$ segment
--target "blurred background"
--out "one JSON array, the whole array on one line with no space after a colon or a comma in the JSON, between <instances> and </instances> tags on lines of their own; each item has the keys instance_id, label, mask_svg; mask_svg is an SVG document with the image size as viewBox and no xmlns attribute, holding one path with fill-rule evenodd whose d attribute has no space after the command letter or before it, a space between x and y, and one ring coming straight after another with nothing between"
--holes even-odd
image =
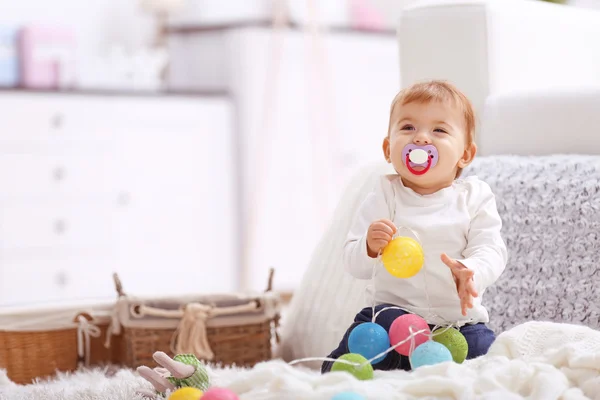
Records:
<instances>
[{"instance_id":1,"label":"blurred background","mask_svg":"<svg viewBox=\"0 0 600 400\"><path fill-rule=\"evenodd\" d=\"M166 295L265 290L269 268L275 268L275 289L291 294L297 287L314 249L351 177L366 165L381 161L381 141L386 133L391 99L400 88L412 82L401 72L410 58L399 50L399 39L412 42L397 25L402 12L420 1L410 0L54 0L0 0L0 306L115 298L112 272L118 273L128 293L140 295ZM553 13L588 12L596 15L600 0L572 0L550 5ZM483 101L467 82L463 87L478 106ZM453 61L435 57L422 68ZM556 40L557 60L564 48L573 46ZM422 54L445 50L420 47ZM430 29L421 24L415 36ZM510 0L539 4L542 0Z\"/></svg>"}]
</instances>

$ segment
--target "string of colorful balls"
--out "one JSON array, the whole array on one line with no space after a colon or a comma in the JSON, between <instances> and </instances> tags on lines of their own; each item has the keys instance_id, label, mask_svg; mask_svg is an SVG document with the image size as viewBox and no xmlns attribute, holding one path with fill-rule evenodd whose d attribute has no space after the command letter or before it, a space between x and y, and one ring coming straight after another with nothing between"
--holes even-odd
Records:
<instances>
[{"instance_id":1,"label":"string of colorful balls","mask_svg":"<svg viewBox=\"0 0 600 400\"><path fill-rule=\"evenodd\" d=\"M468 351L468 343L460 331L450 326L436 326L431 330L424 318L414 314L405 314L395 319L389 329L389 333L375 321L378 314L389 309L403 309L399 307L387 307L373 316L373 322L363 323L355 327L350 333L348 340L348 353L335 360L321 359L318 360L333 361L332 371L346 371L359 380L369 380L373 378L373 365L382 361L389 352L394 351L409 358L412 369L451 361L462 363L466 358ZM415 276L424 266L424 255L420 242L410 237L401 236L393 239L382 251L381 260L388 273L398 278L409 278ZM330 400L365 400L362 396L352 392L344 392L336 395ZM293 363L316 359L316 358L293 361Z\"/></svg>"},{"instance_id":2,"label":"string of colorful balls","mask_svg":"<svg viewBox=\"0 0 600 400\"><path fill-rule=\"evenodd\" d=\"M408 357L413 369L428 365L432 365L450 361L461 363L465 360L468 352L468 345L466 339L457 329L450 327L437 327L432 332L425 319L413 314L405 314L395 319L391 326L388 334L383 327L375 322L364 323L357 326L351 331L348 341L349 352L335 360L331 371L346 371L361 380L368 380L373 378L373 365L383 360L389 351L395 351L404 356Z\"/></svg>"},{"instance_id":3,"label":"string of colorful balls","mask_svg":"<svg viewBox=\"0 0 600 400\"><path fill-rule=\"evenodd\" d=\"M427 322L420 316L413 314L405 314L395 319L388 332L380 325L375 322L376 314L373 318L373 322L365 323L356 326L349 335L348 344L349 353L342 356L333 363L332 371L345 371L350 373L360 380L372 379L373 375L372 365L382 361L389 352L394 350L401 355L409 357L411 367L415 369L423 366L430 365L451 361L462 363L466 358L468 351L468 343L460 331L450 326L442 327L435 327L432 332ZM400 278L409 278L415 276L422 268L424 264L424 252L418 241L410 237L401 236L393 239L382 251L381 260L387 271L393 276ZM388 307L400 309L400 307Z\"/></svg>"}]
</instances>

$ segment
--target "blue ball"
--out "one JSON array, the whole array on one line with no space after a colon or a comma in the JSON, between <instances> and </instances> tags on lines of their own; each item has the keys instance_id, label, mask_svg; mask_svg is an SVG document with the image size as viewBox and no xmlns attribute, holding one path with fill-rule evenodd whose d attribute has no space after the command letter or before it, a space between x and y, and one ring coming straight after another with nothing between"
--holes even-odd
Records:
<instances>
[{"instance_id":1,"label":"blue ball","mask_svg":"<svg viewBox=\"0 0 600 400\"><path fill-rule=\"evenodd\" d=\"M366 399L362 396L358 394L351 392L343 392L334 396L331 400L364 400Z\"/></svg>"},{"instance_id":2,"label":"blue ball","mask_svg":"<svg viewBox=\"0 0 600 400\"><path fill-rule=\"evenodd\" d=\"M359 354L366 358L368 360L390 348L390 342L388 334L384 328L378 324L369 322L370 323L363 323L355 327L351 332L348 339L348 344L349 352ZM387 357L385 355L372 361L371 364L377 364Z\"/></svg>"},{"instance_id":3,"label":"blue ball","mask_svg":"<svg viewBox=\"0 0 600 400\"><path fill-rule=\"evenodd\" d=\"M448 349L443 344L430 340L423 343L414 349L410 357L411 365L413 369L428 365L433 365L453 360L452 355Z\"/></svg>"}]
</instances>

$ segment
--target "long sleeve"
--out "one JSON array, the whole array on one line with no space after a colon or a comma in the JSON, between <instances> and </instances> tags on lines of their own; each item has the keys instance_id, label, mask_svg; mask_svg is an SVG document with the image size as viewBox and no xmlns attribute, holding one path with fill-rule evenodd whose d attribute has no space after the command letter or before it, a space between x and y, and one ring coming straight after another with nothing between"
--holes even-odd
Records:
<instances>
[{"instance_id":1,"label":"long sleeve","mask_svg":"<svg viewBox=\"0 0 600 400\"><path fill-rule=\"evenodd\" d=\"M494 195L489 186L481 181L475 181L472 187L471 204L472 216L467 238L467 246L463 252L464 259L457 260L474 272L475 287L479 295L496 281L505 269L507 262L507 249L501 235L502 222L498 212Z\"/></svg>"},{"instance_id":2,"label":"long sleeve","mask_svg":"<svg viewBox=\"0 0 600 400\"><path fill-rule=\"evenodd\" d=\"M376 259L370 257L367 253L367 248L366 237L368 229L372 222L381 219L391 219L391 209L390 202L393 202L392 188L388 177L383 177L376 183L372 192L368 194L366 198L360 207L355 217L351 228L348 234L344 245L343 260L346 271L358 279L371 279L373 270Z\"/></svg>"}]
</instances>

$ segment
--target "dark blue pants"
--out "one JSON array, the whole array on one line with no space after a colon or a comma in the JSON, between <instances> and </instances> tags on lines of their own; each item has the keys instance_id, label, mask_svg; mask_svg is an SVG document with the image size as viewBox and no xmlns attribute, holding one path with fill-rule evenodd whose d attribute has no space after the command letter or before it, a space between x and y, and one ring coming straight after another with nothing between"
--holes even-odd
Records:
<instances>
[{"instance_id":1,"label":"dark blue pants","mask_svg":"<svg viewBox=\"0 0 600 400\"><path fill-rule=\"evenodd\" d=\"M459 329L465 338L468 344L468 350L467 359L472 359L480 356L486 354L491 345L495 339L494 333L483 323L466 325ZM336 359L345 354L349 353L348 346L348 338L351 332L356 326L366 322L372 322L372 308L368 307L363 309L360 313L356 315L354 322L346 332L338 347L327 357ZM383 370L401 369L408 371L411 369L410 363L408 357L402 356L395 351L391 351L383 360L373 366L374 369ZM400 316L407 313L397 309L390 309L379 314L375 322L380 325L388 332L393 321ZM322 373L330 371L333 364L331 361L327 361L322 364ZM388 304L383 304L375 307L375 313L384 308L392 306ZM431 330L435 327L430 326Z\"/></svg>"}]
</instances>

